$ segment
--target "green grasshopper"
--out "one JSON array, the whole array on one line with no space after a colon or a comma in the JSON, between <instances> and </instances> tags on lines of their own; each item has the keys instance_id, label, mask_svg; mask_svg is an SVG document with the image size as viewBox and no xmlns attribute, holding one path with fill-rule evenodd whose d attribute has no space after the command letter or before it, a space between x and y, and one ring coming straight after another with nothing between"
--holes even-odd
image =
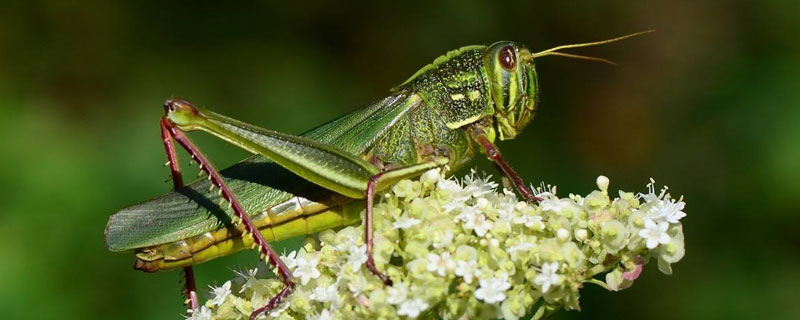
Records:
<instances>
[{"instance_id":1,"label":"green grasshopper","mask_svg":"<svg viewBox=\"0 0 800 320\"><path fill-rule=\"evenodd\" d=\"M447 166L455 172L481 152L496 164L521 196L530 201L539 200L501 156L494 142L515 138L532 119L537 108L538 82L533 60L540 56L553 55L607 62L608 60L559 52L563 49L596 45L617 41L645 33L641 32L609 40L561 46L535 53L515 42L498 42L489 46L467 46L447 53L421 69L391 91L389 96L297 136L263 129L195 106L187 100L172 98L164 103L165 114L160 122L162 140L167 153L174 191L122 210L111 216L105 231L106 246L112 251L136 250L135 269L151 272L182 268L186 279L184 292L191 310L199 307L192 265L247 248L258 249L262 258L271 263L286 286L265 305L251 313L253 319L277 306L295 288L292 273L270 246L270 242L357 223L363 209L368 270L389 286L393 282L376 268L372 255L372 208L375 194L404 179L418 176L430 169ZM195 130L206 131L254 155L219 172L184 133ZM184 186L174 142L185 149L208 177Z\"/></svg>"}]
</instances>

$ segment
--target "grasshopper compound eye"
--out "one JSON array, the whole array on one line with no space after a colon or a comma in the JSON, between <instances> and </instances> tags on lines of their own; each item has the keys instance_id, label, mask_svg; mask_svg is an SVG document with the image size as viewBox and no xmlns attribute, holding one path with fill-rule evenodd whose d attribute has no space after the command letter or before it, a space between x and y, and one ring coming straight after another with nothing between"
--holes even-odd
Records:
<instances>
[{"instance_id":1,"label":"grasshopper compound eye","mask_svg":"<svg viewBox=\"0 0 800 320\"><path fill-rule=\"evenodd\" d=\"M508 71L510 71L514 69L516 65L516 56L514 48L511 46L505 46L499 50L498 59L501 66Z\"/></svg>"}]
</instances>

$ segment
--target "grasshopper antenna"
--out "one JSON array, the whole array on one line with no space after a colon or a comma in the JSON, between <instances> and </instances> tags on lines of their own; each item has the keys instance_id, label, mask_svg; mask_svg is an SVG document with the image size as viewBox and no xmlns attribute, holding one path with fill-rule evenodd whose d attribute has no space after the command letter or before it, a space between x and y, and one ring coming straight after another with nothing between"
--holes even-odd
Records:
<instances>
[{"instance_id":1,"label":"grasshopper antenna","mask_svg":"<svg viewBox=\"0 0 800 320\"><path fill-rule=\"evenodd\" d=\"M618 65L614 61L596 57L572 54L559 52L559 50L600 45L619 41L645 34L655 32L655 30L647 30L615 38L599 41L583 43L563 45L552 48L531 54L523 58L524 60L529 61L539 57L551 55L577 59L593 61L610 64L611 65Z\"/></svg>"}]
</instances>

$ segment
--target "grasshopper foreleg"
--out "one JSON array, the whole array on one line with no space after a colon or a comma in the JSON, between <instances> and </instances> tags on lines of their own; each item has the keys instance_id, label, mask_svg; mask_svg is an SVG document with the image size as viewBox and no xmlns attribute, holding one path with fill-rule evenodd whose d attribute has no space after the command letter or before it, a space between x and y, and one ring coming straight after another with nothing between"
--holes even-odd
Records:
<instances>
[{"instance_id":1,"label":"grasshopper foreleg","mask_svg":"<svg viewBox=\"0 0 800 320\"><path fill-rule=\"evenodd\" d=\"M488 158L493 161L496 165L510 180L519 193L530 202L537 202L542 200L541 198L535 195L522 179L505 161L502 157L499 150L489 139L481 128L475 127L472 133L472 135L475 140L481 147Z\"/></svg>"},{"instance_id":2,"label":"grasshopper foreleg","mask_svg":"<svg viewBox=\"0 0 800 320\"><path fill-rule=\"evenodd\" d=\"M222 196L230 205L236 217L243 224L245 232L251 234L254 242L258 245L261 256L276 268L286 286L281 292L271 299L267 305L256 310L251 314L250 319L254 319L262 313L268 312L277 306L294 288L291 271L283 262L263 237L256 226L251 222L245 211L225 181L209 161L182 131L172 124L166 116L161 120L162 137L167 136L164 140L170 160L170 166L173 173L178 172L177 178L173 174L173 181L180 182L180 175L174 149L168 141L175 140L190 154L191 158L199 164L201 170L206 172L213 185L219 189ZM173 103L168 100L165 104L165 108Z\"/></svg>"}]
</instances>

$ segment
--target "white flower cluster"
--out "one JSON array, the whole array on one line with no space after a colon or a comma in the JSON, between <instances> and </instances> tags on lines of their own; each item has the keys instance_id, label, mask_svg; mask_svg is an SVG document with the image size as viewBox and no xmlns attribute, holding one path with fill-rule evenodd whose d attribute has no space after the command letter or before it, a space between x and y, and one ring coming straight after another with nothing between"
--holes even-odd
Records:
<instances>
[{"instance_id":1,"label":"white flower cluster","mask_svg":"<svg viewBox=\"0 0 800 320\"><path fill-rule=\"evenodd\" d=\"M585 196L556 197L556 187L537 187L537 195L544 199L537 205L521 201L509 190L496 191L497 184L473 173L460 181L442 178L439 169L429 171L418 180L403 180L382 195L375 207L374 236L376 266L393 279L395 285L387 287L362 266L367 259L362 227L347 227L338 231L324 231L318 235L319 243L310 243L282 258L294 273L297 288L284 303L263 318L292 319L358 319L436 318L451 319L486 318L518 319L527 316L537 319L558 309L579 309L579 290L586 283L594 283L613 291L630 287L650 258L656 258L661 271L670 275L671 265L684 257L684 241L680 219L685 216L683 199L675 201L663 190L656 195L652 179L646 194L619 192L618 198L610 199L607 191L609 180L602 176L597 179L598 189ZM195 310L192 319L247 319L253 309L262 306L284 286L280 281L267 276L259 276L256 269L239 272L232 291L230 281L213 290L212 298L199 310ZM604 273L605 281L595 279Z\"/></svg>"}]
</instances>

